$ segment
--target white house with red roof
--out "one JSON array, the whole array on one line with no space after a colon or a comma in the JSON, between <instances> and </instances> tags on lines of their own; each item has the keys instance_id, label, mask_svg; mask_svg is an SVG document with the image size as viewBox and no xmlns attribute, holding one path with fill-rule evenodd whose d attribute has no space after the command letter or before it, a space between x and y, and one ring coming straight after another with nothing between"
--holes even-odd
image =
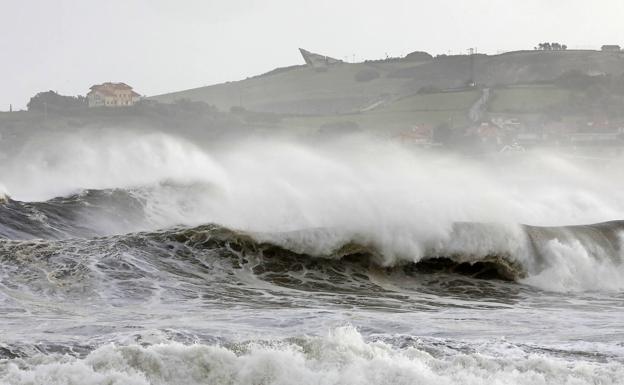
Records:
<instances>
[{"instance_id":1,"label":"white house with red roof","mask_svg":"<svg viewBox=\"0 0 624 385\"><path fill-rule=\"evenodd\" d=\"M87 98L89 107L98 107L102 106L109 107L114 107L131 106L140 100L140 95L134 91L130 86L124 83L117 83L108 82L98 85L93 85L90 89L91 91L87 94Z\"/></svg>"}]
</instances>

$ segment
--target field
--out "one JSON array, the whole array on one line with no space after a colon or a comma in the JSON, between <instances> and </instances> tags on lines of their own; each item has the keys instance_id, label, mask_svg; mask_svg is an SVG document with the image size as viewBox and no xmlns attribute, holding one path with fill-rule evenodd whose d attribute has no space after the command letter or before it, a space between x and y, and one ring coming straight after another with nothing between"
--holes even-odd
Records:
<instances>
[{"instance_id":1,"label":"field","mask_svg":"<svg viewBox=\"0 0 624 385\"><path fill-rule=\"evenodd\" d=\"M560 105L570 99L571 91L548 85L531 85L529 86L517 86L492 90L494 91L489 106L489 111L495 113L534 113L547 111L549 107Z\"/></svg>"},{"instance_id":2,"label":"field","mask_svg":"<svg viewBox=\"0 0 624 385\"><path fill-rule=\"evenodd\" d=\"M461 126L467 124L467 112L474 102L479 98L480 92L475 90L473 91L436 93L409 96L370 111L354 114L321 116L288 118L283 120L282 126L286 127L304 129L317 129L325 125L330 125L342 122L354 122L362 129L369 131L386 131L391 134L408 130L417 125L437 125L441 123L448 123L452 126Z\"/></svg>"},{"instance_id":3,"label":"field","mask_svg":"<svg viewBox=\"0 0 624 385\"><path fill-rule=\"evenodd\" d=\"M455 92L446 92L426 94L419 94L403 98L380 109L380 112L403 112L407 111L411 112L420 111L454 111L458 110L467 111L476 101L480 96L480 91L476 90L471 91Z\"/></svg>"}]
</instances>

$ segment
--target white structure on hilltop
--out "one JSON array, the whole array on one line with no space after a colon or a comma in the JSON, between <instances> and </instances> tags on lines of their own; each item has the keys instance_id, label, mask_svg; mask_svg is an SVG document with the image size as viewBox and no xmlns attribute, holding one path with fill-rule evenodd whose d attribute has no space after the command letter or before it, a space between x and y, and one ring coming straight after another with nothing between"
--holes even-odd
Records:
<instances>
[{"instance_id":1,"label":"white structure on hilltop","mask_svg":"<svg viewBox=\"0 0 624 385\"><path fill-rule=\"evenodd\" d=\"M98 107L102 106L109 107L114 107L131 106L140 100L140 95L134 91L130 86L124 83L117 83L108 82L98 85L93 85L90 89L91 91L87 94L87 98L89 107Z\"/></svg>"},{"instance_id":2,"label":"white structure on hilltop","mask_svg":"<svg viewBox=\"0 0 624 385\"><path fill-rule=\"evenodd\" d=\"M298 48L307 65L317 69L322 68L326 68L331 65L343 63L343 61L338 59L310 52L304 49Z\"/></svg>"}]
</instances>

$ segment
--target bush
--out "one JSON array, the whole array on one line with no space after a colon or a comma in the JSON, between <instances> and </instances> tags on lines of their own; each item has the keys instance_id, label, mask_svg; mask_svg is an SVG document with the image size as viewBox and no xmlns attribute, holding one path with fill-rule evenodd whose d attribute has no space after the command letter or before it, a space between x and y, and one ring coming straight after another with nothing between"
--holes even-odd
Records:
<instances>
[{"instance_id":1,"label":"bush","mask_svg":"<svg viewBox=\"0 0 624 385\"><path fill-rule=\"evenodd\" d=\"M409 61L428 61L433 59L433 56L426 52L422 51L415 51L405 56L405 59Z\"/></svg>"},{"instance_id":2,"label":"bush","mask_svg":"<svg viewBox=\"0 0 624 385\"><path fill-rule=\"evenodd\" d=\"M37 93L34 97L31 98L27 105L29 111L63 112L85 108L87 107L86 97L78 96L79 97L63 96L51 90L49 91Z\"/></svg>"}]
</instances>

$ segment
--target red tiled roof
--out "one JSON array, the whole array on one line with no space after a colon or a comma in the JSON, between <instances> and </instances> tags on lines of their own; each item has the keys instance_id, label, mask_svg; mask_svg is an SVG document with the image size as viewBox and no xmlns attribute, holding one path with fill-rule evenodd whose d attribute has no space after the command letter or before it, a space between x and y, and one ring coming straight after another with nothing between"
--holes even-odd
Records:
<instances>
[{"instance_id":1,"label":"red tiled roof","mask_svg":"<svg viewBox=\"0 0 624 385\"><path fill-rule=\"evenodd\" d=\"M105 96L115 96L114 92L111 90L106 88L100 87L91 87L91 92L87 93L89 94L93 93L97 93L101 94Z\"/></svg>"},{"instance_id":2,"label":"red tiled roof","mask_svg":"<svg viewBox=\"0 0 624 385\"><path fill-rule=\"evenodd\" d=\"M100 84L91 86L88 95L92 94L97 93L104 96L113 97L117 97L115 90L116 91L130 91L131 97L140 97L140 94L132 90L132 87L124 83L118 83L107 82Z\"/></svg>"},{"instance_id":3,"label":"red tiled roof","mask_svg":"<svg viewBox=\"0 0 624 385\"><path fill-rule=\"evenodd\" d=\"M104 88L111 89L119 89L132 90L132 87L124 83L120 83L104 82L106 83L91 86L90 89L100 89Z\"/></svg>"}]
</instances>

